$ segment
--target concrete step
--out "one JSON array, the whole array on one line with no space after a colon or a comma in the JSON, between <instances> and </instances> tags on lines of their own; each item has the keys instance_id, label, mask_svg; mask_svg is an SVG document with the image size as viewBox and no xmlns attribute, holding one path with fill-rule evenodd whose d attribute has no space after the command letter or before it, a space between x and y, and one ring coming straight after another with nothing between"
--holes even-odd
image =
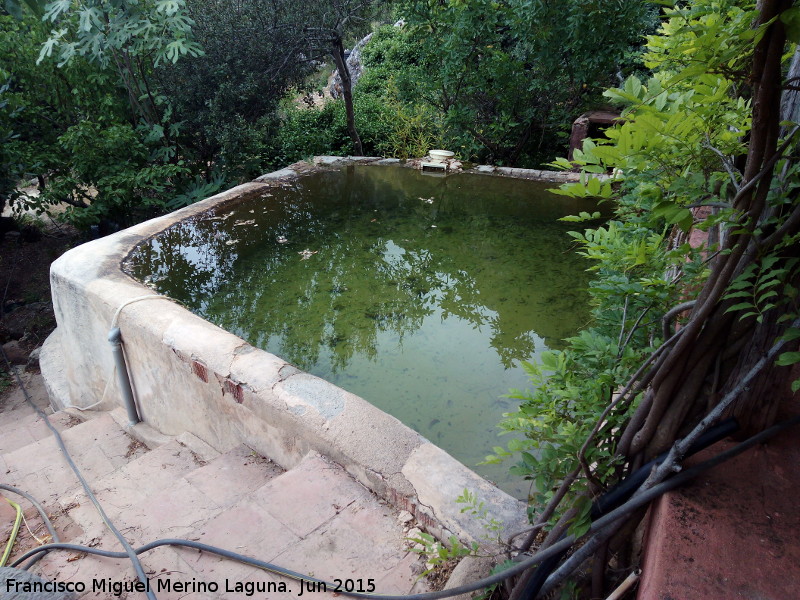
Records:
<instances>
[{"instance_id":1,"label":"concrete step","mask_svg":"<svg viewBox=\"0 0 800 600\"><path fill-rule=\"evenodd\" d=\"M20 388L16 388L4 399L0 403L0 422L7 423L10 413L14 412L19 413L21 417L25 414L34 414L35 410L30 406ZM41 376L37 374L21 373L20 376L28 391L31 398L36 405L47 413L54 412L50 408L49 402L44 382Z\"/></svg>"},{"instance_id":2,"label":"concrete step","mask_svg":"<svg viewBox=\"0 0 800 600\"><path fill-rule=\"evenodd\" d=\"M43 419L38 414L35 409L26 399L22 391L17 388L0 401L0 455L6 454L45 437L50 434ZM48 403L41 398L44 387L39 377L32 381L27 375L23 375L26 384L34 388L32 398L37 407L49 415L53 412ZM66 418L62 420L55 420L54 425L61 430L80 422L80 420L73 421Z\"/></svg>"},{"instance_id":3,"label":"concrete step","mask_svg":"<svg viewBox=\"0 0 800 600\"><path fill-rule=\"evenodd\" d=\"M208 463L206 456L198 453L190 446L196 438L190 434L185 434L153 450L144 453L118 469L97 480L91 487L97 498L112 521L116 523L130 520L130 515L136 513L139 505L148 504L156 497L166 491L173 493L183 476ZM82 488L76 489L58 499L60 506L87 532L101 531L104 527L95 508ZM187 444L189 438L195 438Z\"/></svg>"},{"instance_id":4,"label":"concrete step","mask_svg":"<svg viewBox=\"0 0 800 600\"><path fill-rule=\"evenodd\" d=\"M0 426L0 455L10 453L34 442L51 437L52 433L41 416L32 409L29 411L17 410L3 414L3 420ZM58 431L62 432L83 422L80 418L65 412L49 415L50 422Z\"/></svg>"},{"instance_id":5,"label":"concrete step","mask_svg":"<svg viewBox=\"0 0 800 600\"><path fill-rule=\"evenodd\" d=\"M172 439L154 435L152 451L128 434L108 412L79 424L62 412L52 417L62 428L65 443L112 521L134 547L153 540L172 537L196 540L266 560L316 577L370 581L380 593L408 593L421 569L418 556L408 550L405 530L394 509L381 501L337 465L313 453L287 472L243 445L221 455L190 433ZM64 540L119 552L120 544L108 530L61 455L52 436L23 405L5 403L0 425L8 452L0 453L1 479L31 493L46 506ZM273 599L296 598L300 591L298 582L194 550L163 547L141 556L143 563L160 600L184 598L213 599L247 596L245 591L231 591L231 586L271 586L279 592L256 595ZM86 598L119 598L112 586L136 580L128 559L109 559L72 552L51 552L33 570L50 580L83 582ZM162 582L197 581L195 589L175 589ZM304 595L322 597L322 593L305 590Z\"/></svg>"},{"instance_id":6,"label":"concrete step","mask_svg":"<svg viewBox=\"0 0 800 600\"><path fill-rule=\"evenodd\" d=\"M286 568L325 579L371 579L380 593L406 593L413 587L420 570L419 557L410 551L395 509L381 501L337 465L313 453L294 468L244 497L196 532L194 539L278 564ZM269 598L296 598L300 584L248 566L200 553L184 553L181 557L193 573L202 573L209 581L272 582L286 581L287 593L270 594ZM323 595L308 592L309 597Z\"/></svg>"},{"instance_id":7,"label":"concrete step","mask_svg":"<svg viewBox=\"0 0 800 600\"><path fill-rule=\"evenodd\" d=\"M97 481L147 451L145 447L122 431L108 414L103 414L66 430L62 434L65 445L88 481ZM52 505L69 490L79 487L79 481L64 459L54 438L50 436L3 455L6 469L5 480L31 494L46 506Z\"/></svg>"},{"instance_id":8,"label":"concrete step","mask_svg":"<svg viewBox=\"0 0 800 600\"><path fill-rule=\"evenodd\" d=\"M420 569L417 555L408 551L404 531L393 508L381 502L338 466L317 455L311 455L285 474L276 465L241 446L165 484L163 474L153 474L166 457L174 463L165 471L172 473L186 469L184 453L173 442L153 451L104 479L101 501L115 523L134 547L159 538L174 537L196 540L277 563L291 569L333 579L372 579L378 591L403 594L413 587ZM228 598L236 596L224 586L255 584L278 586L281 580L273 574L194 550L163 547L141 556L155 590L158 581L194 580L203 584L216 584L216 591L196 588L191 598ZM134 576L129 561L55 552L42 561L39 572L44 576L66 581L129 580ZM142 501L118 511L124 501L106 496L112 491L108 484L128 485L134 473L145 489ZM96 521L76 541L108 549L119 549L111 534ZM295 598L299 592L299 582L285 580L286 593L269 594L268 598ZM187 592L163 588L157 593L160 600L180 599ZM67 512L86 525L88 514L79 516L73 508ZM111 594L87 593L85 597L111 597ZM310 597L322 594L306 592Z\"/></svg>"},{"instance_id":9,"label":"concrete step","mask_svg":"<svg viewBox=\"0 0 800 600\"><path fill-rule=\"evenodd\" d=\"M278 466L243 446L221 455L191 434L182 434L175 439L147 453L97 482L93 490L110 519L134 546L165 537L195 537L195 529L215 517L226 507L283 472ZM114 580L129 579L134 575L129 561L99 558L71 553L49 555L41 564L42 574L72 581ZM63 510L84 530L72 542L120 551L118 542L102 522L97 512L83 491L75 491L59 500ZM143 558L143 563L153 567L152 574L159 573L154 567L168 564L179 565L184 574L191 570L179 558L180 550L165 548L153 551ZM193 573L195 577L202 579L202 573Z\"/></svg>"}]
</instances>

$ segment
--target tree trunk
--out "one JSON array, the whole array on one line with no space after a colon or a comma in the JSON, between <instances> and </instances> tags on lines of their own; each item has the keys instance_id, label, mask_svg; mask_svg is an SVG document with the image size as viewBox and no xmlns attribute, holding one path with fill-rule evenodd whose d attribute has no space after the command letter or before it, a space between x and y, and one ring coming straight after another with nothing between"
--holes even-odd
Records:
<instances>
[{"instance_id":1,"label":"tree trunk","mask_svg":"<svg viewBox=\"0 0 800 600\"><path fill-rule=\"evenodd\" d=\"M343 95L345 106L348 131L353 142L354 151L354 155L359 156L363 156L363 146L355 124L355 120L352 93L352 79L344 55L344 48L341 37L337 36L334 41L333 53L333 58L340 75L342 83Z\"/></svg>"}]
</instances>

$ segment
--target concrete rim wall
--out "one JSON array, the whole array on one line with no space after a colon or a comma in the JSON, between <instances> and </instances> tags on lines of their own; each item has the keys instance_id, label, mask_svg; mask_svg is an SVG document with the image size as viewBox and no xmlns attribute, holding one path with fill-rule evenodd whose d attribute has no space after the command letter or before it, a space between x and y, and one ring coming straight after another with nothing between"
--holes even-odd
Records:
<instances>
[{"instance_id":1,"label":"concrete rim wall","mask_svg":"<svg viewBox=\"0 0 800 600\"><path fill-rule=\"evenodd\" d=\"M455 500L466 489L476 493L493 518L503 523L508 533L526 525L525 506L486 481L408 427L357 396L309 374L215 326L166 298L151 298L127 305L118 319L141 419L167 436L189 431L222 452L243 443L289 469L312 450L334 459L365 486L401 510L408 510L437 537L454 534L463 540L485 542L484 526L462 512ZM234 188L186 208L70 250L51 266L51 285L58 328L43 348L42 369L56 409L68 404L84 407L97 403L101 409L111 410L120 403L107 336L113 315L122 304L153 292L123 272L121 265L136 246L174 224L248 192L266 189L314 170L353 164L402 164L396 159L317 157L310 163L298 163ZM477 166L473 171L557 182L575 180L576 174Z\"/></svg>"}]
</instances>

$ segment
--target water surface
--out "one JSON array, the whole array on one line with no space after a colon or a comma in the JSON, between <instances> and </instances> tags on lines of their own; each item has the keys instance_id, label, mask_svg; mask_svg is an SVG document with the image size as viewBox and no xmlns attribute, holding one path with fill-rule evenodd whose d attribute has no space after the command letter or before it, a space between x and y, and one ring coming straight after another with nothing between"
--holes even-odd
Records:
<instances>
[{"instance_id":1,"label":"water surface","mask_svg":"<svg viewBox=\"0 0 800 600\"><path fill-rule=\"evenodd\" d=\"M510 389L529 387L521 361L535 361L543 350L562 347L562 339L573 334L588 320L585 265L574 252L567 231L574 227L557 222L558 217L595 207L546 192L550 184L472 174L433 176L398 167L358 166L315 174L175 225L135 251L129 267L132 274L162 293L178 299L204 318L307 371L347 389L393 415L508 492L524 498L528 487L506 475L507 466L476 466L494 446L508 441L498 437L497 422L517 405L503 395Z\"/></svg>"}]
</instances>

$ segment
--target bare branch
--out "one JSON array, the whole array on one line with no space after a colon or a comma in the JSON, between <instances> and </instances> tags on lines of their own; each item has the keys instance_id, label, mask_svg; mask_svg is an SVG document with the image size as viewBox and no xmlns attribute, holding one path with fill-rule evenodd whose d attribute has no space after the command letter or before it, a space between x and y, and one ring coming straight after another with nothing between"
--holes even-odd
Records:
<instances>
[{"instance_id":1,"label":"bare branch","mask_svg":"<svg viewBox=\"0 0 800 600\"><path fill-rule=\"evenodd\" d=\"M640 489L645 490L662 481L671 473L681 468L677 464L683 457L691 446L713 423L719 419L728 408L748 386L751 381L760 373L762 369L773 361L786 343L786 339L780 339L748 372L731 391L729 391L708 415L700 421L686 437L675 442L664 461L655 469ZM800 318L794 320L790 327L795 328L800 327Z\"/></svg>"},{"instance_id":2,"label":"bare branch","mask_svg":"<svg viewBox=\"0 0 800 600\"><path fill-rule=\"evenodd\" d=\"M619 349L618 353L618 357L621 357L624 351L631 339L633 335L636 331L645 315L648 313L652 306L647 306L640 314L636 321L629 332L624 342ZM667 339L665 335L665 339Z\"/></svg>"},{"instance_id":3,"label":"bare branch","mask_svg":"<svg viewBox=\"0 0 800 600\"><path fill-rule=\"evenodd\" d=\"M732 204L725 202L699 202L686 205L687 208L692 208L707 207L727 209L728 208L732 208Z\"/></svg>"},{"instance_id":4,"label":"bare branch","mask_svg":"<svg viewBox=\"0 0 800 600\"><path fill-rule=\"evenodd\" d=\"M706 141L700 145L710 150L720 158L723 166L728 173L733 186L738 191L740 187L739 181L742 175L733 164L730 158L726 156L718 149L712 145L708 133L706 133Z\"/></svg>"},{"instance_id":5,"label":"bare branch","mask_svg":"<svg viewBox=\"0 0 800 600\"><path fill-rule=\"evenodd\" d=\"M783 143L766 163L762 170L740 188L731 203L734 207L744 196L748 192L765 176L771 173L778 160L783 157L785 151L792 144L792 139L800 129L800 125L796 125L787 135Z\"/></svg>"},{"instance_id":6,"label":"bare branch","mask_svg":"<svg viewBox=\"0 0 800 600\"><path fill-rule=\"evenodd\" d=\"M671 324L674 319L683 312L691 309L696 305L696 300L691 300L677 305L665 313L662 319L662 333L665 340L669 338L672 334L671 329Z\"/></svg>"},{"instance_id":7,"label":"bare branch","mask_svg":"<svg viewBox=\"0 0 800 600\"><path fill-rule=\"evenodd\" d=\"M623 309L622 321L619 334L617 347L621 348L622 344L623 337L625 332L625 327L627 319L627 313L629 302L629 297L626 293Z\"/></svg>"}]
</instances>

